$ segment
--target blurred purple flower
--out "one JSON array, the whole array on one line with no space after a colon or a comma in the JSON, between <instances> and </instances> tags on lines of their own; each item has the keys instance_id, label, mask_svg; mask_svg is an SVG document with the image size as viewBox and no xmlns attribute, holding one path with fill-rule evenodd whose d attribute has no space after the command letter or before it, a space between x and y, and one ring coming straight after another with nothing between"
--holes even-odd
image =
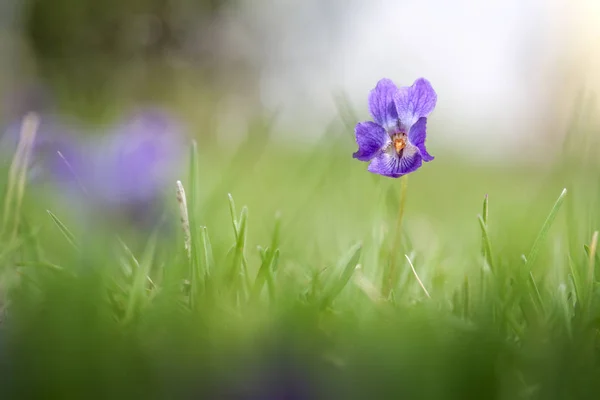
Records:
<instances>
[{"instance_id":1,"label":"blurred purple flower","mask_svg":"<svg viewBox=\"0 0 600 400\"><path fill-rule=\"evenodd\" d=\"M157 207L167 190L171 189L181 170L185 154L183 128L164 112L156 109L138 111L110 129L103 135L82 135L82 130L74 124L64 124L49 116L42 116L34 149L29 175L32 182L44 182L56 186L70 198L98 211L123 211L135 220L146 219L149 215L156 217ZM13 124L3 138L2 155L9 160L18 142L20 124Z\"/></svg>"},{"instance_id":2,"label":"blurred purple flower","mask_svg":"<svg viewBox=\"0 0 600 400\"><path fill-rule=\"evenodd\" d=\"M391 80L383 78L369 94L369 109L374 122L361 122L356 125L355 133L358 150L352 156L361 161L370 161L368 170L373 173L395 178L411 173L421 167L423 161L428 162L434 159L427 151L425 146L427 117L434 110L437 100L437 96L430 83L424 78L417 79L412 86L398 88Z\"/></svg>"},{"instance_id":3,"label":"blurred purple flower","mask_svg":"<svg viewBox=\"0 0 600 400\"><path fill-rule=\"evenodd\" d=\"M83 182L91 193L109 203L133 203L146 201L160 194L162 189L171 188L175 181L175 173L179 171L184 154L182 128L165 114L157 110L149 110L134 115L113 129L110 135L93 144L91 151L91 162L84 171Z\"/></svg>"}]
</instances>

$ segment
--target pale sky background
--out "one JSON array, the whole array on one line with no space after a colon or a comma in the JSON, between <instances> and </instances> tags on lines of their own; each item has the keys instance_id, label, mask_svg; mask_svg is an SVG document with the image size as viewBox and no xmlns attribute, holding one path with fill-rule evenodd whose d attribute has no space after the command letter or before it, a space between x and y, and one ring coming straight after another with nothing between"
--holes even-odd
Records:
<instances>
[{"instance_id":1,"label":"pale sky background","mask_svg":"<svg viewBox=\"0 0 600 400\"><path fill-rule=\"evenodd\" d=\"M439 100L437 109L430 119L430 135L436 134L436 146L453 146L468 154L501 158L529 147L529 154L547 153L545 146L555 147L554 141L564 133L573 97L584 83L593 85L594 79L585 81L586 74L596 75L598 36L600 1L592 0L423 0L327 1L315 0L293 1L245 1L246 6L230 20L230 43L261 69L260 94L263 104L271 108L282 107L281 127L301 131L307 136L321 134L325 125L336 111L331 94L343 89L362 118L367 118L367 93L381 77L388 77L406 86L422 75L429 79L438 93ZM248 25L255 35L248 35Z\"/></svg>"},{"instance_id":2,"label":"pale sky background","mask_svg":"<svg viewBox=\"0 0 600 400\"><path fill-rule=\"evenodd\" d=\"M361 119L368 119L367 95L381 77L387 77L402 85L408 85L421 75L430 80L438 93L438 107L430 119L428 144L435 150L447 146L466 155L488 160L502 160L508 156L545 157L560 150L558 146L565 131L575 95L583 87L593 91L600 90L600 0L362 0L242 0L241 5L222 14L215 43L233 64L251 65L258 71L258 75L226 75L233 92L221 103L220 136L226 141L240 132L244 132L245 116L264 108L280 110L277 133L295 133L294 140L309 141L321 135L337 112L333 99L334 92L344 92ZM10 68L17 55L10 35L0 34L0 88L12 79ZM0 1L0 33L7 28L18 13L18 1ZM247 87L256 90L248 98Z\"/></svg>"}]
</instances>

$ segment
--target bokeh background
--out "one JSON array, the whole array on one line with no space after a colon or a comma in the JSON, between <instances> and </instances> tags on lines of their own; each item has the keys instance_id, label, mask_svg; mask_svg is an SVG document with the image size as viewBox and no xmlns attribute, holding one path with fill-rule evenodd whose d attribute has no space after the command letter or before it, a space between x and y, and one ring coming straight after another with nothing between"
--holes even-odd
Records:
<instances>
[{"instance_id":1,"label":"bokeh background","mask_svg":"<svg viewBox=\"0 0 600 400\"><path fill-rule=\"evenodd\" d=\"M507 154L527 159L533 157L542 161L558 151L579 91L598 88L597 21L600 7L593 0L503 1L478 2L462 0L452 5L437 1L307 1L299 2L215 0L209 1L163 0L135 0L123 2L8 0L3 2L0 22L2 53L2 116L13 116L27 109L53 109L92 122L116 118L123 110L148 101L169 107L205 134L226 143L242 136L249 117L278 111L281 126L276 136L285 141L308 141L320 136L337 111L335 96L343 94L364 116L365 94L381 76L389 76L406 85L419 76L427 76L442 95L432 128L436 130L436 147L447 147L467 156L500 160Z\"/></svg>"},{"instance_id":2,"label":"bokeh background","mask_svg":"<svg viewBox=\"0 0 600 400\"><path fill-rule=\"evenodd\" d=\"M428 148L437 159L413 175L406 224L427 240L466 231L462 244L447 244L456 253L479 240L475 217L484 194L488 194L505 220L517 222L527 215L534 222L514 226L523 236L532 238L546 211L535 202L581 183L585 193L593 193L599 145L596 91L600 86L600 54L595 45L600 38L600 7L594 0L461 1L450 4L439 1L330 1L142 0L97 2L89 0L5 0L0 7L0 123L2 127L2 164L8 168L15 151L23 116L32 110L41 116L30 168L31 212L43 215L49 208L86 233L86 225L144 232L159 223L166 223L165 237L179 231L173 184L178 178L187 183L189 144L198 141L202 221L219 235L229 237L227 193L249 206L256 223L250 226L257 243L268 236L275 213L281 211L289 234L288 244L300 252L335 255L372 228L375 214L392 224L397 208L399 182L367 174L366 165L352 160L354 124L368 118L367 93L382 76L406 86L422 75L432 82L440 101L428 124Z\"/></svg>"},{"instance_id":3,"label":"bokeh background","mask_svg":"<svg viewBox=\"0 0 600 400\"><path fill-rule=\"evenodd\" d=\"M39 115L31 157L27 162L27 191L22 200L18 246L1 250L0 306L8 305L13 286L16 322L9 336L13 364L7 363L21 393L54 393L57 398L81 398L89 387L127 386L143 392L155 390L123 377L135 370L137 378L170 390L179 386L178 371L185 390L198 384L194 356L205 361L206 372L231 377L221 386L256 373L244 369L245 348L266 348L276 370L305 388L295 357L313 367L303 356L314 351L334 372L326 378L325 386L339 377L338 387L353 392L352 382L364 383L364 395L377 387L395 387L399 369L408 395L430 387L434 397L466 398L472 390L481 389L481 399L506 389L505 399L540 383L541 398L550 398L556 376L569 376L570 364L593 352L571 347L566 329L577 328L571 283L567 268L589 265L583 249L599 226L600 119L596 94L600 84L600 3L595 0L375 0L244 0L1 0L0 11L0 167L7 178L27 113ZM403 225L404 239L397 249L392 242L400 200L400 181L368 174L366 164L353 160L355 123L368 119L367 94L383 76L407 86L420 76L429 79L438 94L438 106L428 120L428 151L437 158L409 176ZM204 315L179 314L187 267L174 184L179 178L193 195L194 223L208 228L222 304L210 303L210 289ZM248 211L247 239L242 249L248 265L247 277L256 277L271 238L280 234L276 302L265 298L246 309L230 299L230 282L218 267L228 268L236 247L227 194ZM527 290L513 285L541 227L563 187L569 195L530 273L538 280L541 296L552 304L553 318L530 326L513 299ZM341 291L332 311L311 307L326 292L321 276L337 276L339 259L361 241L361 282ZM401 264L393 310L376 307L377 289L393 251L410 256L435 301L420 307L423 294L406 264ZM489 233L502 277L482 281L482 233L477 219L485 195L489 200ZM489 321L488 302L468 305L468 295L477 283L506 294L511 321ZM132 282L131 270L123 275L118 267L134 255L143 260L152 232L156 232L156 253L150 274L158 284ZM134 298L141 293L140 319L127 319L121 297ZM87 252L76 252L46 210L59 218ZM197 142L198 179L190 181L190 145ZM522 358L512 357L514 342L526 349ZM275 342L263 331L283 327ZM314 337L319 345L309 351L302 346ZM39 287L25 285L28 270ZM108 307L105 292L118 293ZM350 375L337 375L345 361ZM591 373L577 377L594 383ZM466 367L457 369L457 356ZM3 224L12 217L5 210Z\"/></svg>"}]
</instances>

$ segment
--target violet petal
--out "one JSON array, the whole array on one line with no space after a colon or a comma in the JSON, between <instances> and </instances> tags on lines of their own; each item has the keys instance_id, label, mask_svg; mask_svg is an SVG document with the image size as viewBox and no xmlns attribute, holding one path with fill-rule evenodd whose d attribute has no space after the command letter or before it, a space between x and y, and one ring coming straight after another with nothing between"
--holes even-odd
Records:
<instances>
[{"instance_id":1,"label":"violet petal","mask_svg":"<svg viewBox=\"0 0 600 400\"><path fill-rule=\"evenodd\" d=\"M388 177L397 178L417 170L422 164L422 158L420 153L416 147L412 146L408 146L404 150L401 155L398 155L392 147L389 148L385 151L380 152L371 162L367 171Z\"/></svg>"},{"instance_id":2,"label":"violet petal","mask_svg":"<svg viewBox=\"0 0 600 400\"><path fill-rule=\"evenodd\" d=\"M373 122L368 122L358 123L355 128L356 143L358 144L358 150L353 155L353 157L361 161L369 161L391 140L383 127Z\"/></svg>"},{"instance_id":3,"label":"violet petal","mask_svg":"<svg viewBox=\"0 0 600 400\"><path fill-rule=\"evenodd\" d=\"M426 130L427 118L421 116L417 121L411 128L408 134L408 138L410 143L414 146L418 148L424 161L427 162L431 161L435 158L429 154L426 149L425 143L426 137Z\"/></svg>"},{"instance_id":4,"label":"violet petal","mask_svg":"<svg viewBox=\"0 0 600 400\"><path fill-rule=\"evenodd\" d=\"M374 89L372 89L369 95L369 109L374 121L383 127L387 131L389 131L397 125L398 117L397 108L395 104L394 98L398 90L397 86L389 79L385 78L379 81Z\"/></svg>"},{"instance_id":5,"label":"violet petal","mask_svg":"<svg viewBox=\"0 0 600 400\"><path fill-rule=\"evenodd\" d=\"M419 78L409 87L401 87L396 93L394 99L400 123L401 131L408 132L412 126L419 118L428 116L435 108L437 101L437 95L429 81L423 78Z\"/></svg>"}]
</instances>

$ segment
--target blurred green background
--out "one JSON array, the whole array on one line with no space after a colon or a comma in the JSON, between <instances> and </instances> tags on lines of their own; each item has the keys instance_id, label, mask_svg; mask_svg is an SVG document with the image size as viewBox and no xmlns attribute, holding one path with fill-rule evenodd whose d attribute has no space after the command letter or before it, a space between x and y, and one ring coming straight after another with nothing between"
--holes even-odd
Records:
<instances>
[{"instance_id":1,"label":"blurred green background","mask_svg":"<svg viewBox=\"0 0 600 400\"><path fill-rule=\"evenodd\" d=\"M550 27L578 24L561 14L563 3L492 2L486 7L463 0L464 15L448 39L434 31L383 31L383 48L358 36L359 26L381 27L384 15L413 15L424 27L437 24L450 7L439 1L395 3L383 1L369 7L363 2L178 1L6 0L0 6L0 121L8 141L0 152L5 203L0 256L2 321L0 327L0 383L5 398L464 398L532 399L593 398L598 388L598 259L593 235L600 225L598 118L594 81L569 45L596 37ZM42 116L36 140L42 144L54 131L70 130L100 165L116 163L102 139L115 137L117 160L130 159L112 178L131 174L133 185L148 178L125 143L134 130L112 131L133 110L149 106L162 110L183 126L183 151L168 159L174 169L142 200L104 202L79 193L100 174L68 190L43 174L35 174L37 147L17 180L11 178L11 165L22 163L17 147L19 122L29 110ZM383 75L406 84L422 75L430 78L439 95L438 109L429 118L427 146L436 159L409 176L401 240L395 240L402 181L369 174L364 163L353 160L355 123L367 119L367 93ZM175 181L182 180L187 192L194 251L189 259L185 252ZM571 4L574 15L596 15L593 3ZM390 268L397 272L390 297L381 293ZM568 192L553 221L547 219L564 187ZM506 12L505 28L481 28ZM67 154L68 174L87 176ZM490 211L483 228L478 219L486 195ZM472 41L478 36L490 53L479 57ZM484 13L479 24L470 24L473 9ZM10 188L27 181L22 199ZM371 46L383 55L379 58L362 57ZM418 284L409 262L429 292L430 299ZM590 45L580 52L596 60ZM386 59L404 52L412 57ZM49 116L61 123L46 126Z\"/></svg>"}]
</instances>

